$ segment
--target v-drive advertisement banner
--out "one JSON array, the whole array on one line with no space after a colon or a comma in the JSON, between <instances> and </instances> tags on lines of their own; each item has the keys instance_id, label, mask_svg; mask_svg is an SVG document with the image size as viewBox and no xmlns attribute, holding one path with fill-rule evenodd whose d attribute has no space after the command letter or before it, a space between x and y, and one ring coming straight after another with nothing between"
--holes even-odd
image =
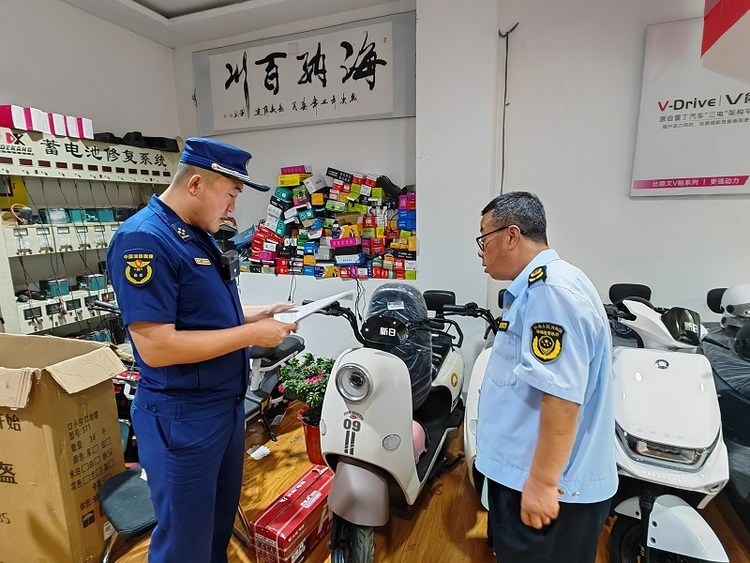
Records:
<instances>
[{"instance_id":1,"label":"v-drive advertisement banner","mask_svg":"<svg viewBox=\"0 0 750 563\"><path fill-rule=\"evenodd\" d=\"M704 68L701 58L702 18L648 26L647 33L641 102L636 140L631 191L631 196L651 196L750 193L750 160L747 155L750 144L750 83ZM748 56L737 51L736 56Z\"/></svg>"}]
</instances>

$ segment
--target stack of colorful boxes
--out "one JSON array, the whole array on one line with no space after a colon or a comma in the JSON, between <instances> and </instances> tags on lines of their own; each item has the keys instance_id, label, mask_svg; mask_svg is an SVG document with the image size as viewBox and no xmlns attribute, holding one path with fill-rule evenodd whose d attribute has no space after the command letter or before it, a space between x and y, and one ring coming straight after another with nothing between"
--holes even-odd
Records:
<instances>
[{"instance_id":1,"label":"stack of colorful boxes","mask_svg":"<svg viewBox=\"0 0 750 563\"><path fill-rule=\"evenodd\" d=\"M249 271L282 275L305 275L323 278L338 277L342 278L416 279L416 203L414 185L404 188L399 196L386 192L378 182L379 176L364 174L353 174L328 167L325 177L313 174L309 164L281 168L276 188L268 206L266 219L256 229L252 238Z\"/></svg>"}]
</instances>

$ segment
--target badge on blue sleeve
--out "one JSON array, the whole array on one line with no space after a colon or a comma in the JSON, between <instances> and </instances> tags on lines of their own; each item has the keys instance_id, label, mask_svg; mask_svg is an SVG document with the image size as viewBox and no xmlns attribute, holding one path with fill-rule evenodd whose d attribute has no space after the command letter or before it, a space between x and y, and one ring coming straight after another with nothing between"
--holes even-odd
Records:
<instances>
[{"instance_id":1,"label":"badge on blue sleeve","mask_svg":"<svg viewBox=\"0 0 750 563\"><path fill-rule=\"evenodd\" d=\"M531 326L532 333L531 348L534 357L543 362L550 362L554 360L561 354L563 347L563 338L565 331L563 327L552 323L536 323Z\"/></svg>"},{"instance_id":2,"label":"badge on blue sleeve","mask_svg":"<svg viewBox=\"0 0 750 563\"><path fill-rule=\"evenodd\" d=\"M154 259L154 253L146 251L129 251L123 254L123 259L126 263L125 272L125 277L128 282L135 286L144 286L153 278L153 268L152 263Z\"/></svg>"},{"instance_id":3,"label":"badge on blue sleeve","mask_svg":"<svg viewBox=\"0 0 750 563\"><path fill-rule=\"evenodd\" d=\"M528 280L528 284L529 286L538 281L542 280L546 280L547 276L547 270L546 266L541 266L534 269L530 274Z\"/></svg>"}]
</instances>

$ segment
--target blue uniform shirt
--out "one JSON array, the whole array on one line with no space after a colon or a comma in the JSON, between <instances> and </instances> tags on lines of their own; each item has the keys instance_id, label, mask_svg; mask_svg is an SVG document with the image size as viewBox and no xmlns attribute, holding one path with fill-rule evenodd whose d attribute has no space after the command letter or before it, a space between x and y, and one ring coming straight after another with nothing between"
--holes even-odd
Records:
<instances>
[{"instance_id":1,"label":"blue uniform shirt","mask_svg":"<svg viewBox=\"0 0 750 563\"><path fill-rule=\"evenodd\" d=\"M176 325L176 330L211 330L235 327L244 323L244 317L235 280L230 282L224 281L221 274L221 252L212 236L183 222L178 215L154 195L147 206L122 224L113 238L107 253L107 268L126 325L141 321ZM247 385L249 359L247 347L207 361L156 368L145 365L134 345L134 353L141 368L141 378L138 385L139 392L156 392L165 397L174 396L187 401L205 400L208 393L213 400L242 396Z\"/></svg>"},{"instance_id":2,"label":"blue uniform shirt","mask_svg":"<svg viewBox=\"0 0 750 563\"><path fill-rule=\"evenodd\" d=\"M558 486L561 502L592 503L609 499L615 493L618 481L614 450L615 430L612 400L611 339L607 317L600 299L591 282L580 270L560 259L553 249L540 252L507 289L504 296L504 314L492 350L479 396L476 467L487 477L510 488L521 491L530 471L539 433L541 399L545 393L579 404L578 428L571 454L562 472Z\"/></svg>"}]
</instances>

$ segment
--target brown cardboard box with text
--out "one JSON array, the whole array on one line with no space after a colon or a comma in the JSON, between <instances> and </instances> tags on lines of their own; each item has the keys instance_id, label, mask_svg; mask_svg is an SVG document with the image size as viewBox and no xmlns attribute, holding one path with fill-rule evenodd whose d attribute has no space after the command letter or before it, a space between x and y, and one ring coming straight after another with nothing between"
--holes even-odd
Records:
<instances>
[{"instance_id":1,"label":"brown cardboard box with text","mask_svg":"<svg viewBox=\"0 0 750 563\"><path fill-rule=\"evenodd\" d=\"M124 464L111 377L122 370L122 363L108 346L92 342L52 337L0 334L0 562L5 563L51 562L58 563L87 563L101 560L105 539L105 520L100 511L97 497L98 489L106 479L124 470Z\"/></svg>"}]
</instances>

